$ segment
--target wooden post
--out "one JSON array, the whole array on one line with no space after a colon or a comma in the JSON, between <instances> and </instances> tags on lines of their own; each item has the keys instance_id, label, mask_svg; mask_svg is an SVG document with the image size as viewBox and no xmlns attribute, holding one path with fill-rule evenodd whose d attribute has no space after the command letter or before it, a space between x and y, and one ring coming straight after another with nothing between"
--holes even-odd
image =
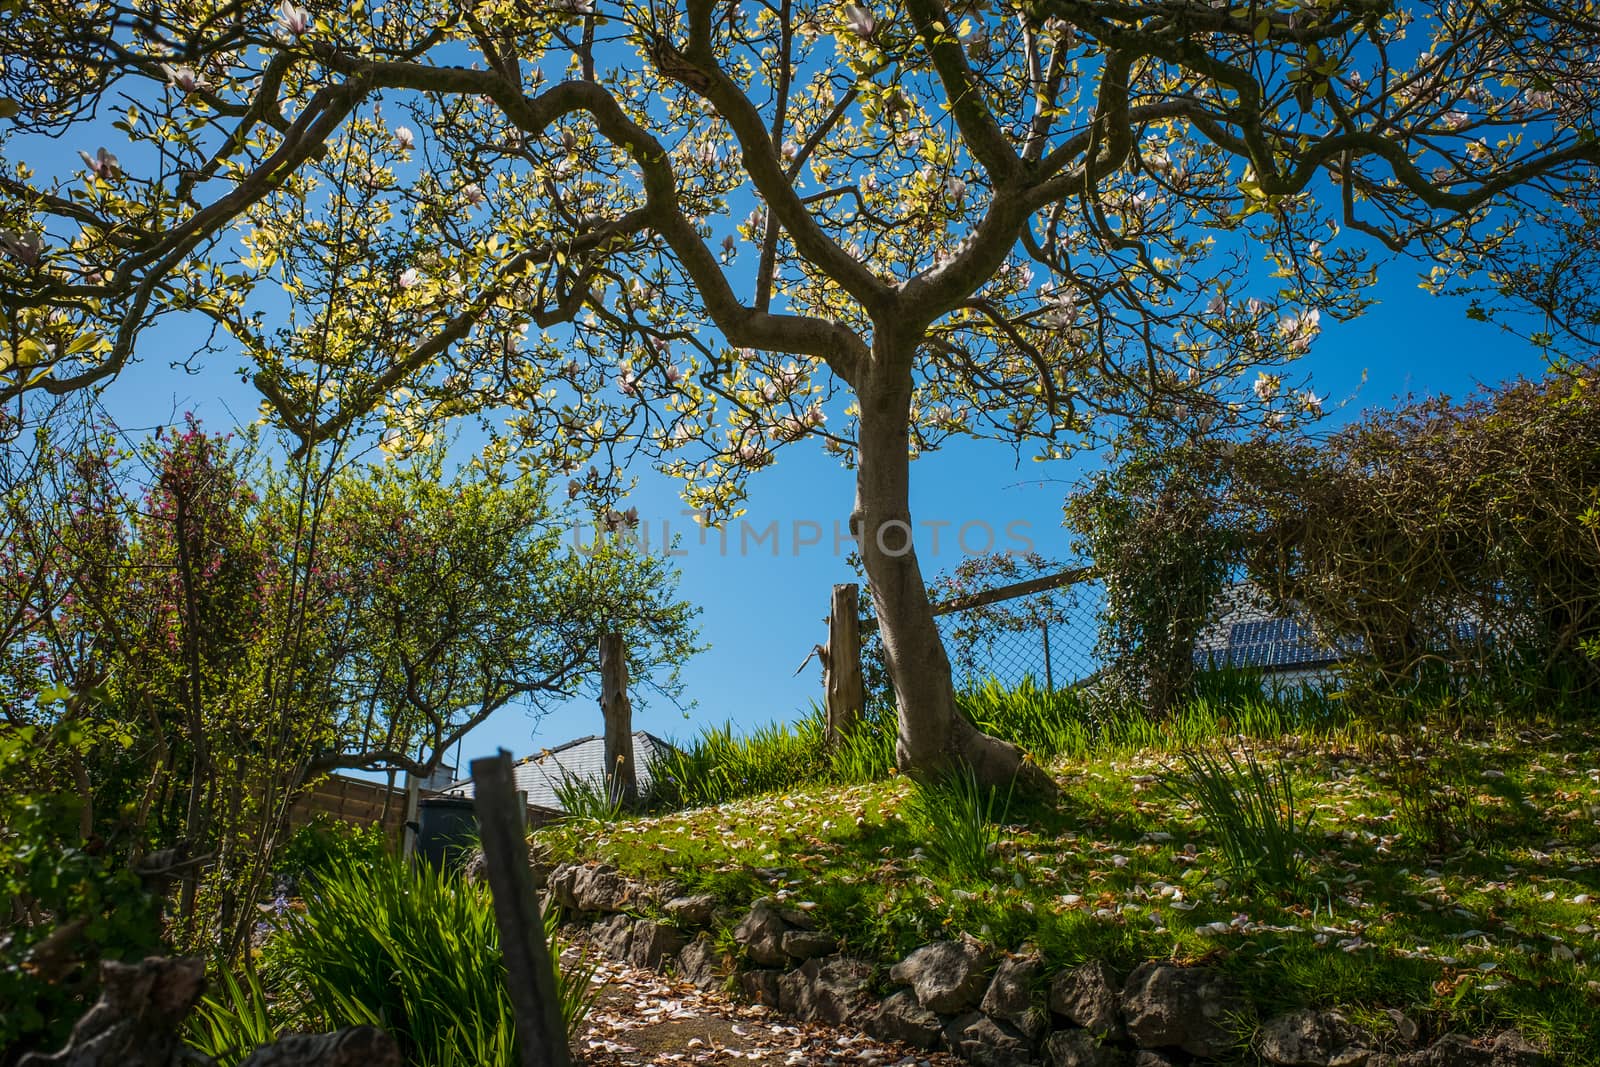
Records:
<instances>
[{"instance_id":1,"label":"wooden post","mask_svg":"<svg viewBox=\"0 0 1600 1067\"><path fill-rule=\"evenodd\" d=\"M637 787L630 701L628 695L628 668L622 635L614 633L603 634L600 640L601 708L604 721L604 755L606 767L605 785L611 800L631 807L637 800Z\"/></svg>"},{"instance_id":2,"label":"wooden post","mask_svg":"<svg viewBox=\"0 0 1600 1067\"><path fill-rule=\"evenodd\" d=\"M507 988L514 1015L520 1067L571 1067L572 1061L564 1025L558 988L528 858L528 846L523 826L525 809L518 807L511 754L502 748L496 756L473 760L470 767L487 881L491 890L499 938L507 970Z\"/></svg>"},{"instance_id":3,"label":"wooden post","mask_svg":"<svg viewBox=\"0 0 1600 1067\"><path fill-rule=\"evenodd\" d=\"M834 585L832 592L827 653L824 664L827 741L831 745L851 733L863 718L865 701L864 685L860 657L861 646L858 607L858 585L851 583Z\"/></svg>"}]
</instances>

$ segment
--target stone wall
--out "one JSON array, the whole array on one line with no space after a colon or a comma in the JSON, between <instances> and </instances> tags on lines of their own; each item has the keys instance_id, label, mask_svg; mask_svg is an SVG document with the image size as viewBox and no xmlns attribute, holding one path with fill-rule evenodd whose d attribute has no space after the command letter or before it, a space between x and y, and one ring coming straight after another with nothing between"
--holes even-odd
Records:
<instances>
[{"instance_id":1,"label":"stone wall","mask_svg":"<svg viewBox=\"0 0 1600 1067\"><path fill-rule=\"evenodd\" d=\"M840 953L839 939L819 928L810 910L763 898L734 912L709 895L688 896L635 881L606 865L563 864L541 873L548 906L558 906L598 952L642 968L669 970L701 988L724 988L797 1019L859 1028L872 1036L930 1050L947 1050L977 1067L1039 1064L1054 1067L1138 1067L1259 1061L1279 1067L1542 1067L1553 1062L1512 1031L1474 1041L1455 1034L1431 1035L1396 1010L1392 1030L1380 1038L1361 1030L1335 1011L1299 1011L1263 1019L1222 971L1148 961L1124 975L1095 960L1048 974L1044 961L1027 947L1003 953L966 935L922 946L892 965Z\"/></svg>"}]
</instances>

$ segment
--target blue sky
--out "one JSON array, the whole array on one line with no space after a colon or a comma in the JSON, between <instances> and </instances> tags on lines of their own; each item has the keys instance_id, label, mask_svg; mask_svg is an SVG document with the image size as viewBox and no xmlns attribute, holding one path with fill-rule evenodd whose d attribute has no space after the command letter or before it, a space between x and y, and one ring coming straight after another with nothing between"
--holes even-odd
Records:
<instances>
[{"instance_id":1,"label":"blue sky","mask_svg":"<svg viewBox=\"0 0 1600 1067\"><path fill-rule=\"evenodd\" d=\"M709 648L685 667L688 696L696 705L684 711L646 693L636 704L635 727L678 739L725 720L744 728L796 716L821 692L820 669L814 661L794 676L812 645L824 638L830 585L856 579L841 550L834 551L834 523L845 524L853 501L853 474L816 448L806 445L785 449L780 462L751 479L746 519L757 532L777 522L778 538L742 544L739 530L730 530L725 551L714 533L702 544L669 480L644 469L631 503L637 505L656 545L663 521L682 534L682 595L702 607L702 635ZM1541 353L1491 325L1469 321L1463 303L1430 297L1417 288L1415 268L1396 263L1376 291L1380 304L1354 323L1324 322L1323 334L1302 364L1318 393L1329 396L1330 424L1408 393L1462 393L1515 375L1539 373ZM1090 456L1071 463L1017 463L1009 447L967 442L923 457L912 466L914 519L947 521L937 553L924 536L919 549L927 575L954 567L963 558L954 534L967 523L985 523L1003 539L1010 523L1047 557L1067 552L1059 509L1070 482L1095 462ZM220 358L195 375L167 369L170 354L190 351L180 328L150 334L137 363L104 396L111 413L127 428L149 428L193 410L214 430L254 417L258 399ZM460 753L463 761L504 747L521 754L602 729L598 708L587 699L573 701L536 721L522 708L505 708L473 733ZM981 547L983 525L969 528L968 545Z\"/></svg>"}]
</instances>

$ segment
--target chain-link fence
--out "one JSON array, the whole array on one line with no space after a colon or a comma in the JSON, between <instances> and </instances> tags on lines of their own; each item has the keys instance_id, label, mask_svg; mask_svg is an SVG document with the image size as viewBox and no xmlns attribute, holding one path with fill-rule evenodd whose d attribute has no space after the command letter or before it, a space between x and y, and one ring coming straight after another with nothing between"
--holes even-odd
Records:
<instances>
[{"instance_id":1,"label":"chain-link fence","mask_svg":"<svg viewBox=\"0 0 1600 1067\"><path fill-rule=\"evenodd\" d=\"M975 688L992 679L1011 689L1030 677L1035 685L1051 689L1067 688L1088 680L1102 667L1096 648L1105 590L1082 571L1063 572L1064 585L1040 587L1059 576L1031 580L962 597L935 607L936 618L958 689ZM863 622L862 668L867 693L886 697L890 688L874 620L865 615Z\"/></svg>"},{"instance_id":2,"label":"chain-link fence","mask_svg":"<svg viewBox=\"0 0 1600 1067\"><path fill-rule=\"evenodd\" d=\"M1033 593L973 609L942 614L937 619L959 688L980 685L991 678L1010 688L1031 677L1036 685L1051 689L1066 688L1088 680L1102 666L1096 651L1099 615L1105 598L1100 583L1086 579L1065 587Z\"/></svg>"}]
</instances>

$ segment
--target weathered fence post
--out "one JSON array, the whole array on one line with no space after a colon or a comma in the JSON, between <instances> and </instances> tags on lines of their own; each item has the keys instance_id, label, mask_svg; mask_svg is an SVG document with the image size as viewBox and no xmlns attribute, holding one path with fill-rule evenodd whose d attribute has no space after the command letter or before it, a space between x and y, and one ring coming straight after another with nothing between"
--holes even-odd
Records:
<instances>
[{"instance_id":1,"label":"weathered fence post","mask_svg":"<svg viewBox=\"0 0 1600 1067\"><path fill-rule=\"evenodd\" d=\"M827 653L824 666L827 741L830 745L851 734L864 715L865 696L861 662L861 645L858 606L858 585L850 583L834 585L832 592Z\"/></svg>"},{"instance_id":2,"label":"weathered fence post","mask_svg":"<svg viewBox=\"0 0 1600 1067\"><path fill-rule=\"evenodd\" d=\"M637 787L630 700L628 696L628 670L624 642L621 634L607 633L600 638L601 706L604 722L605 786L612 801L631 806L637 801Z\"/></svg>"},{"instance_id":3,"label":"weathered fence post","mask_svg":"<svg viewBox=\"0 0 1600 1067\"><path fill-rule=\"evenodd\" d=\"M471 771L486 874L491 891L501 947L507 970L507 989L514 1012L520 1067L571 1067L572 1061L563 1020L561 1003L529 862L523 815L514 786L513 766L509 752L501 748L497 756L472 760Z\"/></svg>"}]
</instances>

